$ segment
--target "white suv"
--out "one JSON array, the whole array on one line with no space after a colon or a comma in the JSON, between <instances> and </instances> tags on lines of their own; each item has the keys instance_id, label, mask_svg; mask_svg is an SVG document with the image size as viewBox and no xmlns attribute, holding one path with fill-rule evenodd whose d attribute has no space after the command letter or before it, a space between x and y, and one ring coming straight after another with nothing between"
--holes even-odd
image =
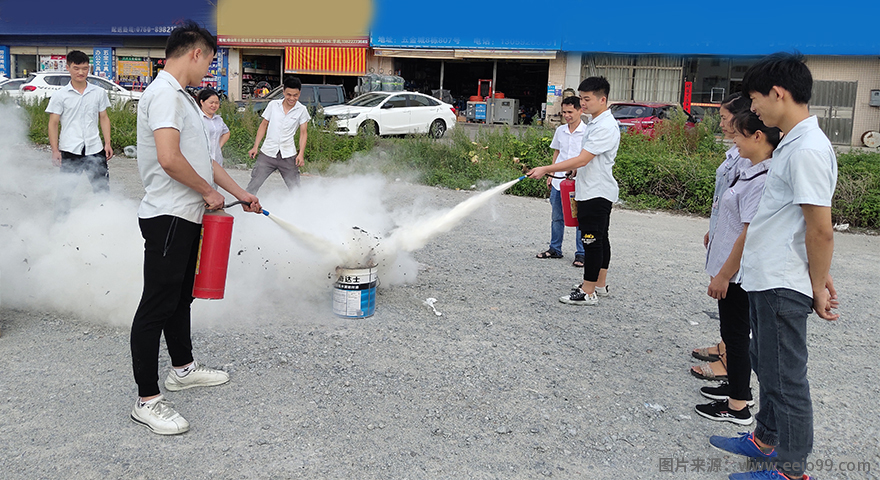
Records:
<instances>
[{"instance_id":1,"label":"white suv","mask_svg":"<svg viewBox=\"0 0 880 480\"><path fill-rule=\"evenodd\" d=\"M70 74L61 72L40 72L28 76L25 83L20 86L20 99L27 101L39 100L49 97L56 91L67 85L70 81ZM88 82L102 88L107 91L109 99L113 105L126 107L134 113L137 108L137 103L143 92L130 91L111 81L94 75L88 75Z\"/></svg>"}]
</instances>

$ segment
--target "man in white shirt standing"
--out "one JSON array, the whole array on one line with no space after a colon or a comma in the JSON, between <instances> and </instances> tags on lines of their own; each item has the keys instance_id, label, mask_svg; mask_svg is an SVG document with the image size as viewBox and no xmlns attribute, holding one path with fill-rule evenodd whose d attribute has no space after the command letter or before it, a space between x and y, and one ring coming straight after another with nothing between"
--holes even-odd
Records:
<instances>
[{"instance_id":1,"label":"man in white shirt standing","mask_svg":"<svg viewBox=\"0 0 880 480\"><path fill-rule=\"evenodd\" d=\"M807 322L811 309L824 320L837 320L840 316L832 310L840 306L829 272L834 248L831 208L837 177L837 160L831 143L819 127L816 117L810 115L808 105L812 89L812 76L800 55L777 53L763 58L745 73L742 85L743 93L751 98L751 109L767 126L778 127L785 135L775 150L758 208L748 229L742 256L742 288L748 292L752 338L750 349L751 362L761 386L759 411L755 431L732 437L710 436L710 443L717 448L757 460L761 470L729 475L731 480L809 480L805 474L807 457L813 446L813 414L807 372Z\"/></svg>"},{"instance_id":2,"label":"man in white shirt standing","mask_svg":"<svg viewBox=\"0 0 880 480\"><path fill-rule=\"evenodd\" d=\"M48 134L53 164L60 167L61 177L56 200L56 219L66 216L69 211L72 195L81 172L86 174L96 194L109 192L109 174L107 162L112 156L110 120L106 110L110 105L106 90L87 82L90 69L88 55L81 51L73 50L67 54L67 69L70 74L70 82L52 95L46 110L49 115ZM103 144L99 133L103 135ZM59 137L59 123L61 128Z\"/></svg>"},{"instance_id":3,"label":"man in white shirt standing","mask_svg":"<svg viewBox=\"0 0 880 480\"><path fill-rule=\"evenodd\" d=\"M183 87L198 85L207 72L217 48L216 40L210 32L191 21L172 30L166 45L166 66L144 92L138 106L137 130L138 144L138 167L146 192L138 210L139 224L145 241L143 293L132 323L131 348L134 375L139 396L130 415L132 420L158 434L171 435L187 432L190 424L165 399L158 387L158 359L160 338L164 336L173 367L163 382L168 391L224 384L230 380L226 372L206 367L194 361L192 354L190 307L200 242L202 217L206 208L214 210L224 207L225 198L215 189L214 183L245 203L244 210L251 212L261 212L259 199L241 188L210 155L209 137L202 120L202 112Z\"/></svg>"},{"instance_id":4,"label":"man in white shirt standing","mask_svg":"<svg viewBox=\"0 0 880 480\"><path fill-rule=\"evenodd\" d=\"M249 152L250 157L257 159L246 190L255 195L270 174L278 170L289 190L299 185L300 167L304 166L304 152L307 140L307 125L311 118L305 106L298 102L302 86L300 80L295 77L285 77L283 84L284 99L270 101L262 115L263 119L258 129L253 147ZM297 152L295 136L299 130L299 149ZM265 135L265 141L260 149L260 143Z\"/></svg>"},{"instance_id":5,"label":"man in white shirt standing","mask_svg":"<svg viewBox=\"0 0 880 480\"><path fill-rule=\"evenodd\" d=\"M618 200L619 188L612 171L620 141L619 125L608 108L607 102L611 84L603 77L588 77L578 87L582 108L593 117L587 124L580 155L566 161L533 169L527 175L532 178L539 178L548 173L577 169L576 185L577 215L581 238L585 249L583 282L568 295L560 297L559 301L572 305L587 306L597 306L599 296L609 296L609 291L606 281L611 255L610 239L608 234L612 204Z\"/></svg>"},{"instance_id":6,"label":"man in white shirt standing","mask_svg":"<svg viewBox=\"0 0 880 480\"><path fill-rule=\"evenodd\" d=\"M582 149L583 137L587 125L581 121L581 110L580 97L572 96L562 100L562 116L566 123L558 127L555 132L550 147L554 149L553 164L578 156ZM559 176L548 176L547 181L550 192L551 214L551 239L547 250L535 256L540 259L555 258L562 258L562 246L565 228L563 206L563 202L569 202L570 198L561 198L560 188L562 180ZM573 266L583 268L584 250L580 237L580 230L576 229L576 251Z\"/></svg>"}]
</instances>

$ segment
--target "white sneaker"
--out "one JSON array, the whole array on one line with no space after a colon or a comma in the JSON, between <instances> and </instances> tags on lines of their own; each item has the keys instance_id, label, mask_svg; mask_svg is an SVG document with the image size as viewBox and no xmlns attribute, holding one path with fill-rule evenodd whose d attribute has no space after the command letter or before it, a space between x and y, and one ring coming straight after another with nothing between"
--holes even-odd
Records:
<instances>
[{"instance_id":1,"label":"white sneaker","mask_svg":"<svg viewBox=\"0 0 880 480\"><path fill-rule=\"evenodd\" d=\"M607 285L603 287L595 287L595 292L597 296L602 297L608 297L610 294L609 288ZM582 283L579 283L572 286L572 291L576 291L582 287Z\"/></svg>"},{"instance_id":2,"label":"white sneaker","mask_svg":"<svg viewBox=\"0 0 880 480\"><path fill-rule=\"evenodd\" d=\"M179 414L172 406L171 402L167 401L161 394L158 398L143 405L138 399L129 417L133 420L133 421L148 428L156 434L165 435L174 435L183 433L189 430L190 426L188 421Z\"/></svg>"},{"instance_id":3,"label":"white sneaker","mask_svg":"<svg viewBox=\"0 0 880 480\"><path fill-rule=\"evenodd\" d=\"M577 290L573 291L568 295L559 298L560 302L572 305L589 306L594 306L598 305L598 296L594 293L589 295L579 288Z\"/></svg>"},{"instance_id":4,"label":"white sneaker","mask_svg":"<svg viewBox=\"0 0 880 480\"><path fill-rule=\"evenodd\" d=\"M164 384L166 389L170 391L177 391L194 387L203 387L220 385L228 382L230 378L227 372L220 370L210 368L194 362L192 370L185 376L181 377L172 369L166 378Z\"/></svg>"}]
</instances>

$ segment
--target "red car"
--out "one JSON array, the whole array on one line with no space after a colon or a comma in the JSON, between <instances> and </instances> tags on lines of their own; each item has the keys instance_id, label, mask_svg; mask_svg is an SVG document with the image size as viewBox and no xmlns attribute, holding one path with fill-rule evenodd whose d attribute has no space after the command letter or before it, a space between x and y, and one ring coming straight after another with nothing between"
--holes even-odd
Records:
<instances>
[{"instance_id":1,"label":"red car","mask_svg":"<svg viewBox=\"0 0 880 480\"><path fill-rule=\"evenodd\" d=\"M654 136L654 126L659 122L669 117L673 111L677 110L685 113L680 105L667 103L634 102L632 103L616 103L610 106L611 114L619 121L621 132L642 133L652 137ZM687 118L686 127L692 129L695 125L696 121L690 114L686 114Z\"/></svg>"}]
</instances>

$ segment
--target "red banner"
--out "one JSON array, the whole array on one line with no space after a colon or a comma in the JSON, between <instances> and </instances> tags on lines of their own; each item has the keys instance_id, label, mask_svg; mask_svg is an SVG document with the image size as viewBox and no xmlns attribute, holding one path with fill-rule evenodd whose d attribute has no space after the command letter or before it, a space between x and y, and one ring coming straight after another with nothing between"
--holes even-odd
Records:
<instances>
[{"instance_id":1,"label":"red banner","mask_svg":"<svg viewBox=\"0 0 880 480\"><path fill-rule=\"evenodd\" d=\"M360 75L364 75L366 71L366 49L362 48L305 47L286 47L285 52L285 73L304 74Z\"/></svg>"},{"instance_id":2,"label":"red banner","mask_svg":"<svg viewBox=\"0 0 880 480\"><path fill-rule=\"evenodd\" d=\"M687 113L691 113L692 88L692 82L686 81L684 85L683 108Z\"/></svg>"}]
</instances>

